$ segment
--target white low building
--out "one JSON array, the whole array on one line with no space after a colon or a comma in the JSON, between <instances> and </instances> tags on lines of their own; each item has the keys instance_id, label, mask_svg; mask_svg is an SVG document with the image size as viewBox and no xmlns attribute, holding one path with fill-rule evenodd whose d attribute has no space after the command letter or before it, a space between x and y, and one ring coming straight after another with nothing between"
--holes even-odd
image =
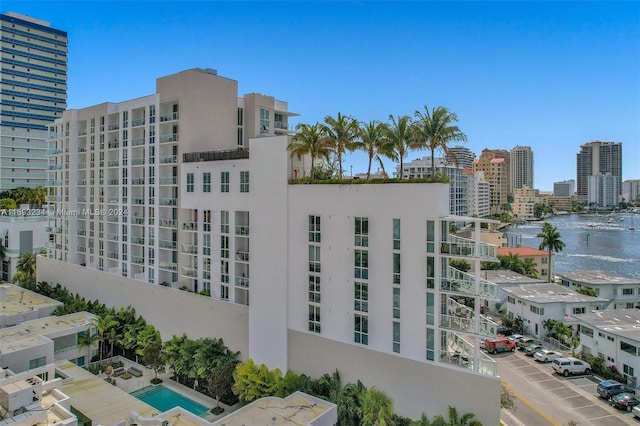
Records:
<instances>
[{"instance_id":1,"label":"white low building","mask_svg":"<svg viewBox=\"0 0 640 426\"><path fill-rule=\"evenodd\" d=\"M548 333L543 326L544 321L550 319L564 322L570 316L601 309L608 304L608 300L584 295L555 284L539 284L535 285L522 285L503 289L507 294L507 315L509 319L521 318L523 321L524 333L542 338Z\"/></svg>"},{"instance_id":2,"label":"white low building","mask_svg":"<svg viewBox=\"0 0 640 426\"><path fill-rule=\"evenodd\" d=\"M55 309L64 304L55 300L15 285L6 283L7 284L0 284L0 303L2 307L0 311L0 329L16 325L27 321L50 316Z\"/></svg>"},{"instance_id":3,"label":"white low building","mask_svg":"<svg viewBox=\"0 0 640 426\"><path fill-rule=\"evenodd\" d=\"M0 217L0 237L5 250L5 257L2 261L2 273L1 277L3 281L10 282L17 271L17 265L19 256L24 253L37 253L46 250L49 239L49 229L47 225L48 221L46 209L25 209L6 210Z\"/></svg>"},{"instance_id":4,"label":"white low building","mask_svg":"<svg viewBox=\"0 0 640 426\"><path fill-rule=\"evenodd\" d=\"M546 284L546 281L529 277L510 270L482 270L481 277L487 281L495 283L497 287L498 304L502 309L507 301L507 293L504 289L525 285L535 285ZM494 307L490 306L490 310L494 311Z\"/></svg>"},{"instance_id":5,"label":"white low building","mask_svg":"<svg viewBox=\"0 0 640 426\"><path fill-rule=\"evenodd\" d=\"M640 309L619 309L617 310L600 311L575 316L580 328L580 343L583 351L594 356L599 356L606 360L606 365L613 366L624 376L635 381L637 386L637 377L640 372Z\"/></svg>"},{"instance_id":6,"label":"white low building","mask_svg":"<svg viewBox=\"0 0 640 426\"><path fill-rule=\"evenodd\" d=\"M562 285L575 291L581 288L586 288L594 290L599 297L608 299L610 302L605 309L628 309L640 307L640 280L616 276L608 272L599 270L585 270L583 271L575 271L558 274L561 280Z\"/></svg>"}]
</instances>

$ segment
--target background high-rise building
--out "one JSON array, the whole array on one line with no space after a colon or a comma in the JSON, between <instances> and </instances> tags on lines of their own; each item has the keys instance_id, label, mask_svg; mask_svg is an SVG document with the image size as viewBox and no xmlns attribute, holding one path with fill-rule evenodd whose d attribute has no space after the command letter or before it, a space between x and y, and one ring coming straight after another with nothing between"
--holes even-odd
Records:
<instances>
[{"instance_id":1,"label":"background high-rise building","mask_svg":"<svg viewBox=\"0 0 640 426\"><path fill-rule=\"evenodd\" d=\"M534 154L530 146L515 146L510 152L510 169L511 191L525 187L534 188Z\"/></svg>"},{"instance_id":2,"label":"background high-rise building","mask_svg":"<svg viewBox=\"0 0 640 426\"><path fill-rule=\"evenodd\" d=\"M567 180L558 182L554 182L553 195L557 197L570 197L574 195L575 189L575 180L571 179L572 180Z\"/></svg>"},{"instance_id":3,"label":"background high-rise building","mask_svg":"<svg viewBox=\"0 0 640 426\"><path fill-rule=\"evenodd\" d=\"M577 155L577 195L583 200L588 200L590 197L588 192L589 186L589 177L603 173L609 173L616 178L618 191L622 190L622 143L594 141L581 145L580 151Z\"/></svg>"},{"instance_id":4,"label":"background high-rise building","mask_svg":"<svg viewBox=\"0 0 640 426\"><path fill-rule=\"evenodd\" d=\"M490 205L491 213L499 213L501 205L508 202L508 195L511 191L510 180L510 155L508 151L504 150L496 150L484 149L480 157L473 162L473 172L482 171L486 180L489 184L490 192Z\"/></svg>"},{"instance_id":5,"label":"background high-rise building","mask_svg":"<svg viewBox=\"0 0 640 426\"><path fill-rule=\"evenodd\" d=\"M0 85L2 101L0 105L0 191L23 186L28 187L45 186L47 181L47 135L48 125L61 115L66 108L67 90L67 33L54 28L47 22L10 12L6 14L0 14L0 43L2 54L0 65Z\"/></svg>"},{"instance_id":6,"label":"background high-rise building","mask_svg":"<svg viewBox=\"0 0 640 426\"><path fill-rule=\"evenodd\" d=\"M640 200L640 179L630 179L632 180L627 180L623 182L622 196L626 202L632 201L636 201Z\"/></svg>"},{"instance_id":7,"label":"background high-rise building","mask_svg":"<svg viewBox=\"0 0 640 426\"><path fill-rule=\"evenodd\" d=\"M473 162L476 157L474 152L468 148L460 145L457 145L448 149L450 152L455 155L457 162L457 166L464 168L472 169ZM446 155L445 159L450 163L455 163L452 157Z\"/></svg>"},{"instance_id":8,"label":"background high-rise building","mask_svg":"<svg viewBox=\"0 0 640 426\"><path fill-rule=\"evenodd\" d=\"M620 189L618 186L618 179L610 173L600 173L600 174L588 176L588 200L589 205L598 208L611 209L617 206L619 202L619 197Z\"/></svg>"}]
</instances>

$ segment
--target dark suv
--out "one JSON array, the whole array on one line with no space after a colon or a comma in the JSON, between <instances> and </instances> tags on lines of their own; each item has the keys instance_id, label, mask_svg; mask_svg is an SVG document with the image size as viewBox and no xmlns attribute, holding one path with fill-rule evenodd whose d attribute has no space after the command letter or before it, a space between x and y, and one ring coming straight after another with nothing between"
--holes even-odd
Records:
<instances>
[{"instance_id":1,"label":"dark suv","mask_svg":"<svg viewBox=\"0 0 640 426\"><path fill-rule=\"evenodd\" d=\"M634 391L624 385L616 381L610 380L606 380L600 382L597 388L597 392L600 397L607 399L609 399L618 394L625 392L632 392Z\"/></svg>"}]
</instances>

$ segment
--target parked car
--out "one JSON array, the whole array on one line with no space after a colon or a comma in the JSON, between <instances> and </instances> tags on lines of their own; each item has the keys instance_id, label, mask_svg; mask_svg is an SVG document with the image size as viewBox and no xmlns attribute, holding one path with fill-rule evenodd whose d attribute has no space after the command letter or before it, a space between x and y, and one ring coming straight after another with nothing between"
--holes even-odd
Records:
<instances>
[{"instance_id":1,"label":"parked car","mask_svg":"<svg viewBox=\"0 0 640 426\"><path fill-rule=\"evenodd\" d=\"M600 397L607 399L609 399L619 394L627 392L633 392L633 389L629 388L625 385L614 380L604 380L599 383L597 387L597 392Z\"/></svg>"},{"instance_id":2,"label":"parked car","mask_svg":"<svg viewBox=\"0 0 640 426\"><path fill-rule=\"evenodd\" d=\"M520 349L520 350L524 350L524 348L528 345L532 343L537 343L539 342L535 339L531 337L523 337L517 344Z\"/></svg>"},{"instance_id":3,"label":"parked car","mask_svg":"<svg viewBox=\"0 0 640 426\"><path fill-rule=\"evenodd\" d=\"M499 338L495 339L485 339L485 347L486 351L493 354L497 354L498 352L515 351L516 346L514 342L507 338Z\"/></svg>"},{"instance_id":4,"label":"parked car","mask_svg":"<svg viewBox=\"0 0 640 426\"><path fill-rule=\"evenodd\" d=\"M534 359L541 362L548 362L552 361L557 358L563 357L564 355L562 353L544 348L534 353Z\"/></svg>"},{"instance_id":5,"label":"parked car","mask_svg":"<svg viewBox=\"0 0 640 426\"><path fill-rule=\"evenodd\" d=\"M511 328L504 326L498 326L496 332L497 330L497 334L502 335L506 337L510 336L510 335L514 334L513 330Z\"/></svg>"},{"instance_id":6,"label":"parked car","mask_svg":"<svg viewBox=\"0 0 640 426\"><path fill-rule=\"evenodd\" d=\"M570 375L579 374L583 374L588 375L591 371L590 364L586 362L573 357L563 357L561 358L557 358L553 361L552 366L553 370L557 373L567 377Z\"/></svg>"},{"instance_id":7,"label":"parked car","mask_svg":"<svg viewBox=\"0 0 640 426\"><path fill-rule=\"evenodd\" d=\"M507 337L511 340L517 345L517 343L525 336L518 334L514 334Z\"/></svg>"},{"instance_id":8,"label":"parked car","mask_svg":"<svg viewBox=\"0 0 640 426\"><path fill-rule=\"evenodd\" d=\"M533 344L529 344L525 349L524 351L527 356L529 356L533 357L534 354L542 349L546 349L543 345L534 343Z\"/></svg>"},{"instance_id":9,"label":"parked car","mask_svg":"<svg viewBox=\"0 0 640 426\"><path fill-rule=\"evenodd\" d=\"M627 411L631 411L635 407L640 406L640 398L632 393L626 392L622 392L612 397L611 402L612 405L619 409L622 409Z\"/></svg>"},{"instance_id":10,"label":"parked car","mask_svg":"<svg viewBox=\"0 0 640 426\"><path fill-rule=\"evenodd\" d=\"M632 408L632 413L636 418L640 419L640 405L638 405Z\"/></svg>"}]
</instances>

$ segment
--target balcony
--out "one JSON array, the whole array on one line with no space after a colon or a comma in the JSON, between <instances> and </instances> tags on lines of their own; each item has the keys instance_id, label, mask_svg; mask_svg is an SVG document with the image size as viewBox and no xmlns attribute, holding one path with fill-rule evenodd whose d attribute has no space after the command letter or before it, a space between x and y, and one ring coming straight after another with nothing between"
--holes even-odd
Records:
<instances>
[{"instance_id":1,"label":"balcony","mask_svg":"<svg viewBox=\"0 0 640 426\"><path fill-rule=\"evenodd\" d=\"M144 165L145 163L145 158L143 157L135 157L137 158L132 158L131 163L134 166L140 165Z\"/></svg>"},{"instance_id":2,"label":"balcony","mask_svg":"<svg viewBox=\"0 0 640 426\"><path fill-rule=\"evenodd\" d=\"M185 254L197 254L198 250L196 245L184 244L182 244L181 247L181 252Z\"/></svg>"},{"instance_id":3,"label":"balcony","mask_svg":"<svg viewBox=\"0 0 640 426\"><path fill-rule=\"evenodd\" d=\"M167 249L174 250L177 248L177 243L173 241L167 240L159 240L159 247L163 249Z\"/></svg>"},{"instance_id":4,"label":"balcony","mask_svg":"<svg viewBox=\"0 0 640 426\"><path fill-rule=\"evenodd\" d=\"M109 142L107 147L109 148L107 149L116 149L120 147L119 141L111 141L113 142Z\"/></svg>"},{"instance_id":5,"label":"balcony","mask_svg":"<svg viewBox=\"0 0 640 426\"><path fill-rule=\"evenodd\" d=\"M140 126L145 124L145 119L143 118L138 118L140 119L136 119L132 120L132 127Z\"/></svg>"},{"instance_id":6,"label":"balcony","mask_svg":"<svg viewBox=\"0 0 640 426\"><path fill-rule=\"evenodd\" d=\"M132 198L132 204L137 205L144 205L145 201L145 199L143 198Z\"/></svg>"},{"instance_id":7,"label":"balcony","mask_svg":"<svg viewBox=\"0 0 640 426\"><path fill-rule=\"evenodd\" d=\"M249 262L249 252L241 251L236 251L235 253L235 257L236 261L243 262Z\"/></svg>"},{"instance_id":8,"label":"balcony","mask_svg":"<svg viewBox=\"0 0 640 426\"><path fill-rule=\"evenodd\" d=\"M117 124L109 124L108 127L108 131L109 131L119 130L119 124L115 123Z\"/></svg>"},{"instance_id":9,"label":"balcony","mask_svg":"<svg viewBox=\"0 0 640 426\"><path fill-rule=\"evenodd\" d=\"M120 164L118 160L111 160L107 161L107 167L118 167Z\"/></svg>"},{"instance_id":10,"label":"balcony","mask_svg":"<svg viewBox=\"0 0 640 426\"><path fill-rule=\"evenodd\" d=\"M159 179L159 184L162 185L176 185L177 183L177 177L162 177L160 178Z\"/></svg>"},{"instance_id":11,"label":"balcony","mask_svg":"<svg viewBox=\"0 0 640 426\"><path fill-rule=\"evenodd\" d=\"M56 149L51 149L47 151L47 154L50 155L57 155L62 153L63 152L62 149L60 149L54 148Z\"/></svg>"},{"instance_id":12,"label":"balcony","mask_svg":"<svg viewBox=\"0 0 640 426\"><path fill-rule=\"evenodd\" d=\"M197 278L197 268L191 267L182 267L181 275L189 277Z\"/></svg>"},{"instance_id":13,"label":"balcony","mask_svg":"<svg viewBox=\"0 0 640 426\"><path fill-rule=\"evenodd\" d=\"M440 327L442 328L470 334L476 334L494 337L496 336L498 324L487 318L481 317L479 324L479 328L477 333L475 327L475 318L463 315L462 316L454 315L448 315L440 314Z\"/></svg>"},{"instance_id":14,"label":"balcony","mask_svg":"<svg viewBox=\"0 0 640 426\"><path fill-rule=\"evenodd\" d=\"M160 269L166 270L168 271L177 272L178 267L177 263L170 262L166 261L160 261L158 265Z\"/></svg>"},{"instance_id":15,"label":"balcony","mask_svg":"<svg viewBox=\"0 0 640 426\"><path fill-rule=\"evenodd\" d=\"M138 146L144 145L145 143L145 139L143 138L134 138L136 139L132 139L132 145L133 147Z\"/></svg>"},{"instance_id":16,"label":"balcony","mask_svg":"<svg viewBox=\"0 0 640 426\"><path fill-rule=\"evenodd\" d=\"M160 198L160 206L177 206L177 198Z\"/></svg>"},{"instance_id":17,"label":"balcony","mask_svg":"<svg viewBox=\"0 0 640 426\"><path fill-rule=\"evenodd\" d=\"M198 225L197 227L197 222L183 222L182 224L182 228L183 230L192 231L197 231Z\"/></svg>"},{"instance_id":18,"label":"balcony","mask_svg":"<svg viewBox=\"0 0 640 426\"><path fill-rule=\"evenodd\" d=\"M160 163L163 164L173 164L177 163L177 156L175 155L168 155L166 156L161 156L160 159Z\"/></svg>"},{"instance_id":19,"label":"balcony","mask_svg":"<svg viewBox=\"0 0 640 426\"><path fill-rule=\"evenodd\" d=\"M131 243L133 244L140 245L144 245L144 237L137 236L133 236L131 239Z\"/></svg>"},{"instance_id":20,"label":"balcony","mask_svg":"<svg viewBox=\"0 0 640 426\"><path fill-rule=\"evenodd\" d=\"M179 116L179 113L177 112L171 112L173 113L161 114L159 117L160 122L166 122L178 120Z\"/></svg>"},{"instance_id":21,"label":"balcony","mask_svg":"<svg viewBox=\"0 0 640 426\"><path fill-rule=\"evenodd\" d=\"M86 236L86 230L82 229L78 229L76 233L76 235L82 237Z\"/></svg>"},{"instance_id":22,"label":"balcony","mask_svg":"<svg viewBox=\"0 0 640 426\"><path fill-rule=\"evenodd\" d=\"M86 146L78 146L77 151L79 153L85 153L86 151Z\"/></svg>"},{"instance_id":23,"label":"balcony","mask_svg":"<svg viewBox=\"0 0 640 426\"><path fill-rule=\"evenodd\" d=\"M132 181L132 185L145 185L145 179L143 178L133 178Z\"/></svg>"},{"instance_id":24,"label":"balcony","mask_svg":"<svg viewBox=\"0 0 640 426\"><path fill-rule=\"evenodd\" d=\"M159 222L159 226L161 227L170 228L174 228L177 226L177 222L176 220L160 219Z\"/></svg>"},{"instance_id":25,"label":"balcony","mask_svg":"<svg viewBox=\"0 0 640 426\"><path fill-rule=\"evenodd\" d=\"M497 261L497 246L495 245L479 242L478 245L478 251L476 254L476 242L473 240L452 235L448 235L449 240L441 242L441 254L447 254L453 257L478 258L485 261Z\"/></svg>"},{"instance_id":26,"label":"balcony","mask_svg":"<svg viewBox=\"0 0 640 426\"><path fill-rule=\"evenodd\" d=\"M474 275L460 271L448 265L445 276L441 278L440 290L465 295L478 296L489 299L498 300L497 291L498 293L498 286L494 283L480 278L478 292L476 295L475 286L476 277Z\"/></svg>"},{"instance_id":27,"label":"balcony","mask_svg":"<svg viewBox=\"0 0 640 426\"><path fill-rule=\"evenodd\" d=\"M145 219L140 217L133 217L131 221L132 224L140 225L144 225L145 221Z\"/></svg>"},{"instance_id":28,"label":"balcony","mask_svg":"<svg viewBox=\"0 0 640 426\"><path fill-rule=\"evenodd\" d=\"M119 180L116 178L110 178L112 179L108 179L107 182L108 185L119 185Z\"/></svg>"},{"instance_id":29,"label":"balcony","mask_svg":"<svg viewBox=\"0 0 640 426\"><path fill-rule=\"evenodd\" d=\"M85 129L79 129L78 132L78 136L86 136L87 134L87 130Z\"/></svg>"},{"instance_id":30,"label":"balcony","mask_svg":"<svg viewBox=\"0 0 640 426\"><path fill-rule=\"evenodd\" d=\"M473 344L454 332L449 332L447 335L447 346L441 349L440 358L440 362L447 363L468 369L484 375L495 376L498 374L496 361L482 352L478 353L477 364L474 355L476 350Z\"/></svg>"},{"instance_id":31,"label":"balcony","mask_svg":"<svg viewBox=\"0 0 640 426\"><path fill-rule=\"evenodd\" d=\"M48 170L62 170L62 165L60 164L53 164L48 166ZM26 163L24 164L28 164L30 163Z\"/></svg>"},{"instance_id":32,"label":"balcony","mask_svg":"<svg viewBox=\"0 0 640 426\"><path fill-rule=\"evenodd\" d=\"M118 252L111 251L107 251L107 258L117 260L119 258L118 253Z\"/></svg>"},{"instance_id":33,"label":"balcony","mask_svg":"<svg viewBox=\"0 0 640 426\"><path fill-rule=\"evenodd\" d=\"M144 258L142 257L136 256L132 256L131 259L131 263L139 265L144 265Z\"/></svg>"},{"instance_id":34,"label":"balcony","mask_svg":"<svg viewBox=\"0 0 640 426\"><path fill-rule=\"evenodd\" d=\"M161 144L164 143L168 143L177 142L178 140L178 134L176 133L169 133L167 134L161 134L159 137L159 141Z\"/></svg>"},{"instance_id":35,"label":"balcony","mask_svg":"<svg viewBox=\"0 0 640 426\"><path fill-rule=\"evenodd\" d=\"M236 235L244 236L248 236L249 234L249 226L240 225L236 225L235 229Z\"/></svg>"},{"instance_id":36,"label":"balcony","mask_svg":"<svg viewBox=\"0 0 640 426\"><path fill-rule=\"evenodd\" d=\"M245 277L240 277L236 276L235 279L235 285L236 287L249 288L249 278Z\"/></svg>"}]
</instances>

